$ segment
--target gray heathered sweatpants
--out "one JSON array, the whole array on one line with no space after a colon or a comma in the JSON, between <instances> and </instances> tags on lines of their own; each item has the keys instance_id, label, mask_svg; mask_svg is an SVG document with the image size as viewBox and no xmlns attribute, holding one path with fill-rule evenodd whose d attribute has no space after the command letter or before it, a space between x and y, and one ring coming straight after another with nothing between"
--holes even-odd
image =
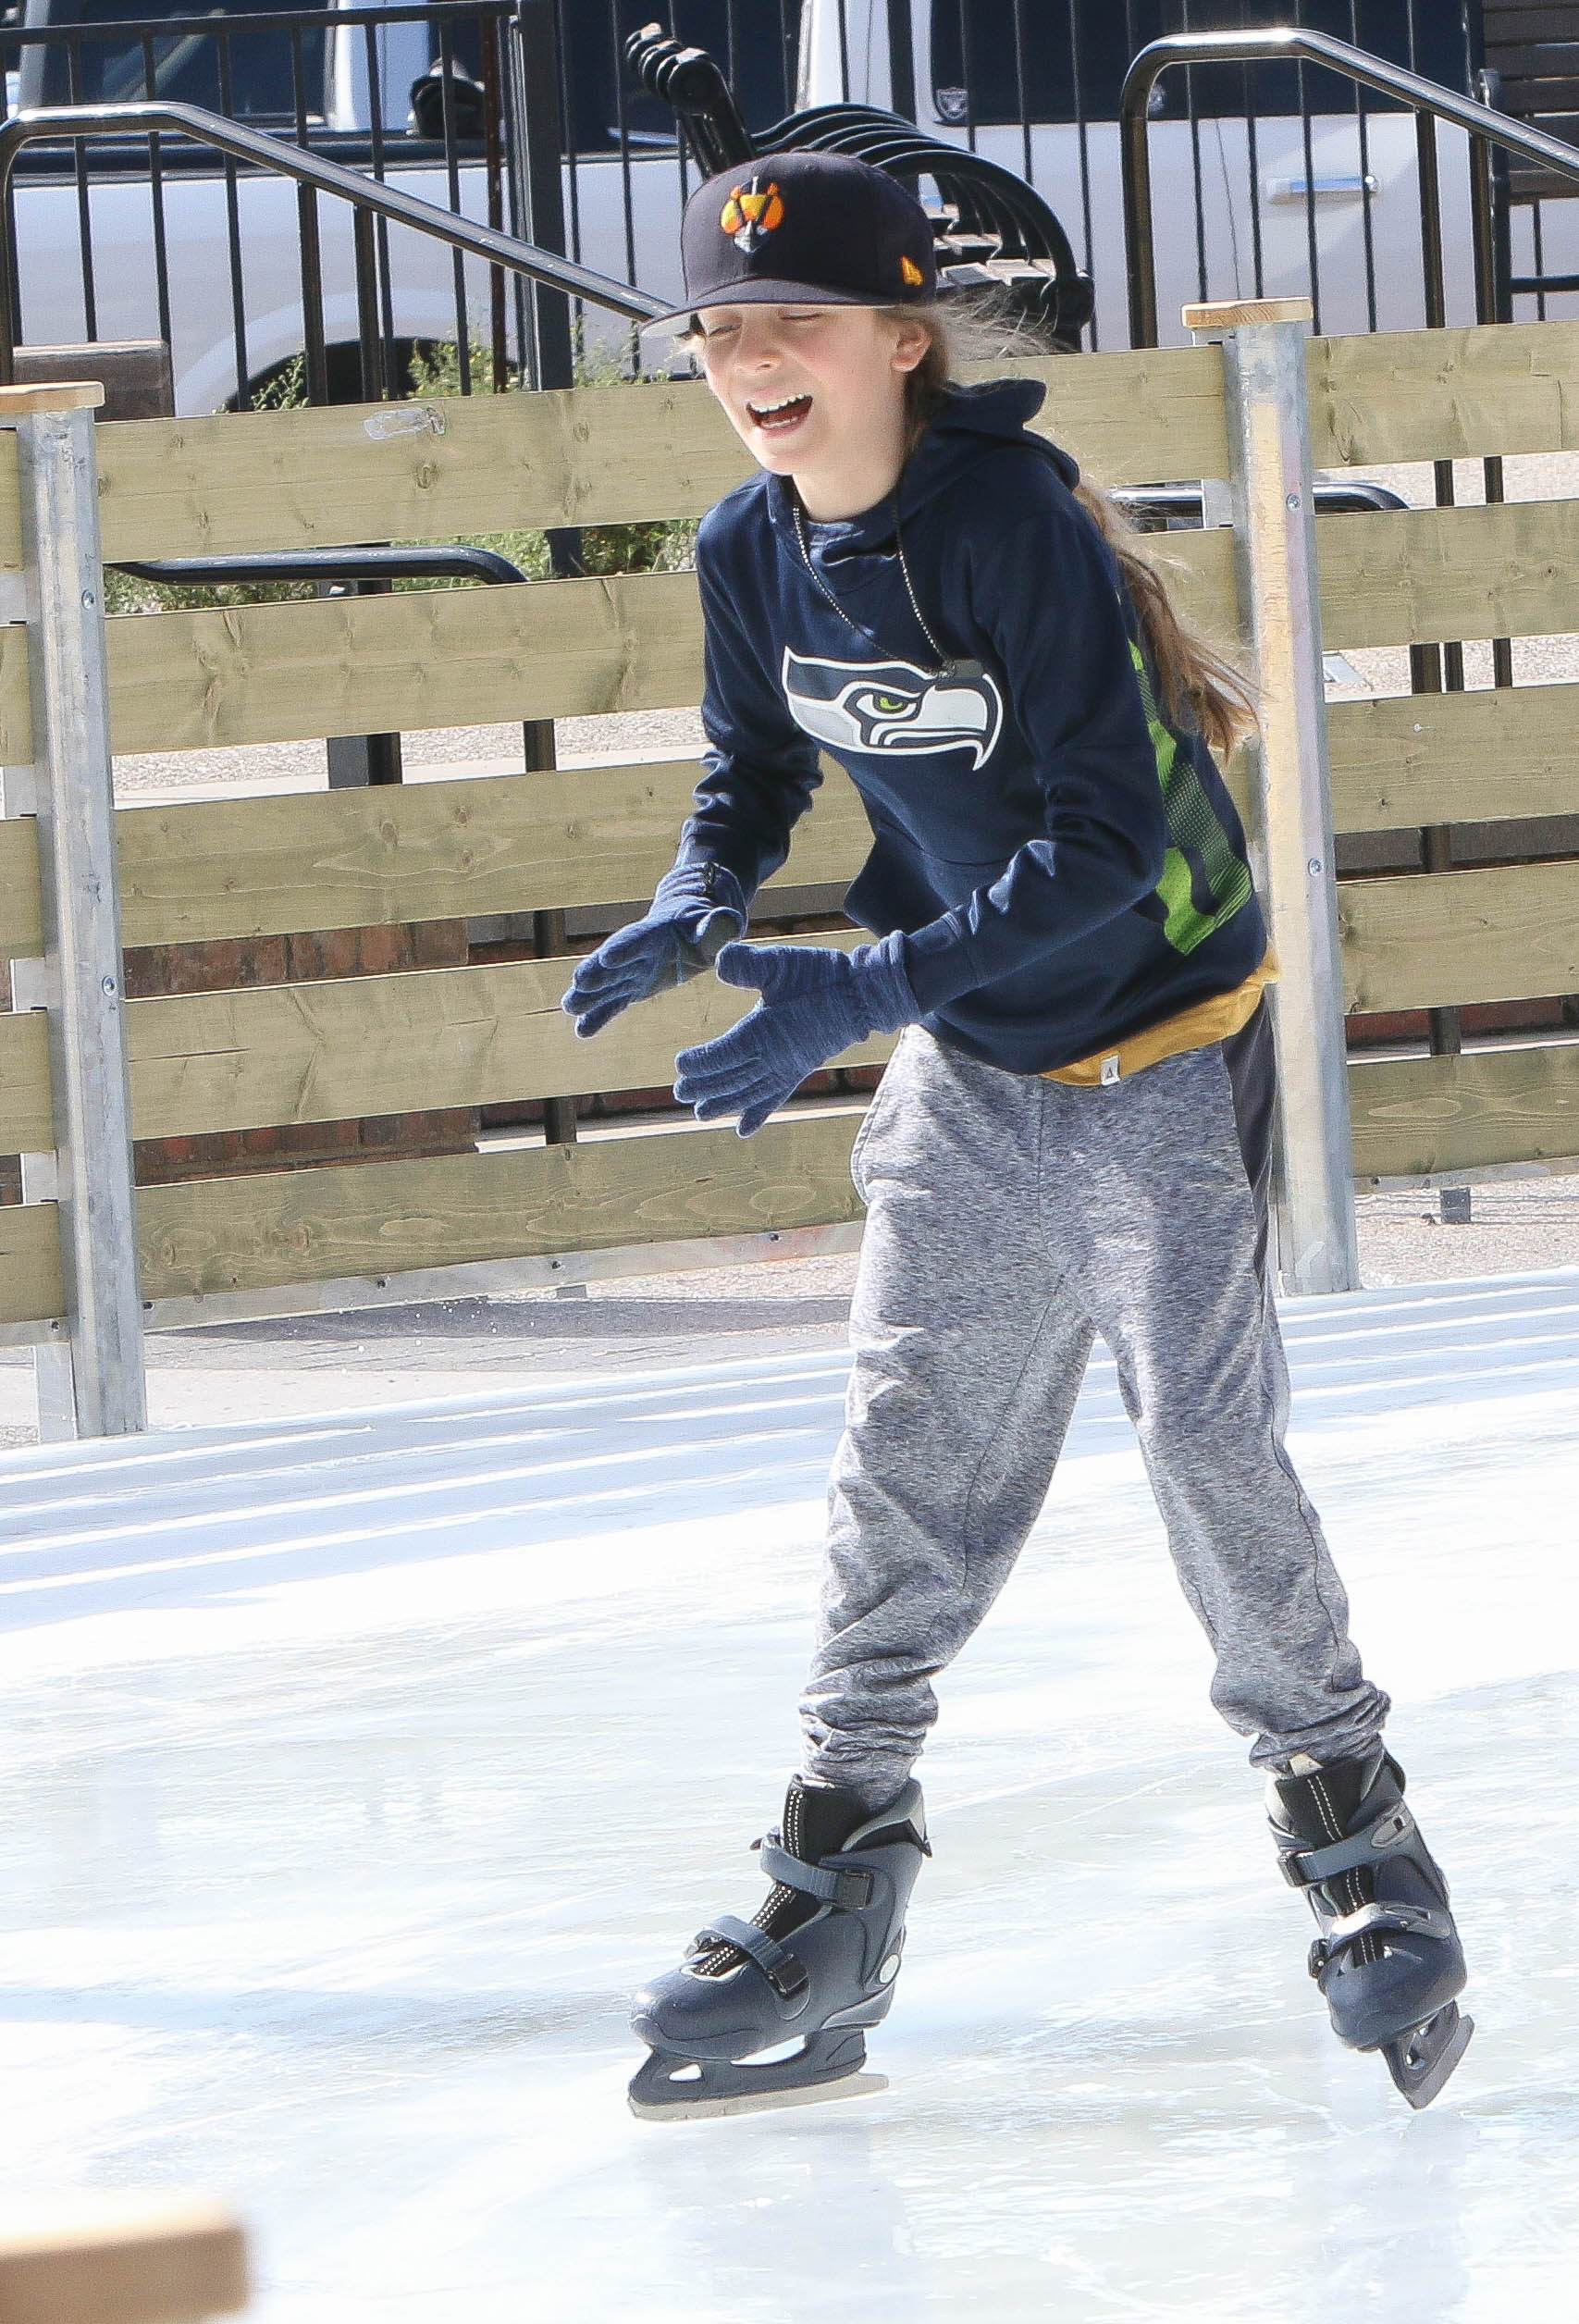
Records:
<instances>
[{"instance_id":1,"label":"gray heathered sweatpants","mask_svg":"<svg viewBox=\"0 0 1579 2324\"><path fill-rule=\"evenodd\" d=\"M855 1355L845 1434L834 1462L818 1648L802 1706L808 1774L852 1787L879 1808L903 1783L937 1712L931 1681L968 1640L1003 1586L1045 1498L1095 1334L1111 1348L1183 1588L1217 1656L1211 1700L1233 1729L1255 1738L1252 1762L1279 1769L1297 1752L1324 1762L1363 1749L1385 1720L1388 1699L1365 1679L1347 1630L1347 1601L1318 1522L1283 1449L1289 1386L1264 1262L1274 1062L1265 1009L1229 1041L1165 1060L1108 1089L1080 1089L980 1065L915 1028L903 1036L857 1140L852 1168L869 1214L850 1324Z\"/></svg>"}]
</instances>

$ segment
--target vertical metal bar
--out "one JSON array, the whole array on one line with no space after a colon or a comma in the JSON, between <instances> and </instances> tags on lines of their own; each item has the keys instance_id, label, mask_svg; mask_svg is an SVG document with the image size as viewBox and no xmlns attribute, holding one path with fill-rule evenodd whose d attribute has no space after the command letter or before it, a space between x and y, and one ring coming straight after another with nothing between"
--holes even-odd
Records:
<instances>
[{"instance_id":1,"label":"vertical metal bar","mask_svg":"<svg viewBox=\"0 0 1579 2324\"><path fill-rule=\"evenodd\" d=\"M551 771L557 763L556 733L552 719L525 722L523 728L526 773ZM566 1144L577 1142L577 1099L572 1095L547 1098L543 1102L544 1138L547 1144ZM563 910L538 910L532 914L533 952L539 958L561 958L568 950Z\"/></svg>"},{"instance_id":2,"label":"vertical metal bar","mask_svg":"<svg viewBox=\"0 0 1579 2324\"><path fill-rule=\"evenodd\" d=\"M383 400L385 389L382 357L383 349L378 313L376 245L372 214L358 203L352 212L353 251L358 317L362 402L372 402Z\"/></svg>"},{"instance_id":3,"label":"vertical metal bar","mask_svg":"<svg viewBox=\"0 0 1579 2324\"><path fill-rule=\"evenodd\" d=\"M1072 85L1079 161L1084 257L1084 268L1089 276L1092 273L1093 229L1092 210L1089 130L1083 84L1083 68L1079 34L1080 0L1067 0ZM1099 352L1100 341L1094 306L1090 328L1092 352Z\"/></svg>"},{"instance_id":4,"label":"vertical metal bar","mask_svg":"<svg viewBox=\"0 0 1579 2324\"><path fill-rule=\"evenodd\" d=\"M392 392L399 382L395 341L388 221L380 216L376 224L376 244L385 378ZM375 25L363 26L370 95L369 108L370 156L374 179L382 183L386 174L383 112L383 76Z\"/></svg>"},{"instance_id":5,"label":"vertical metal bar","mask_svg":"<svg viewBox=\"0 0 1579 2324\"><path fill-rule=\"evenodd\" d=\"M459 214L462 208L455 107L453 32L450 24L440 19L439 47L439 71L442 130L447 177L449 206L452 214ZM460 394L466 397L472 393L469 323L463 254L456 249L451 253L456 320L456 340Z\"/></svg>"},{"instance_id":6,"label":"vertical metal bar","mask_svg":"<svg viewBox=\"0 0 1579 2324\"><path fill-rule=\"evenodd\" d=\"M10 389L0 408L0 423L16 430L22 543L31 611L28 637L43 954L33 981L36 1003L45 1008L56 1119L56 1186L69 1347L42 1351L40 1433L94 1437L136 1432L146 1423L130 1085L126 1041L93 413L99 389Z\"/></svg>"},{"instance_id":7,"label":"vertical metal bar","mask_svg":"<svg viewBox=\"0 0 1579 2324\"><path fill-rule=\"evenodd\" d=\"M318 213L315 189L300 182L297 187L299 253L302 303L305 382L308 402L325 406L329 401ZM290 24L290 39L293 105L297 142L304 150L308 143L304 85L304 58L301 23Z\"/></svg>"},{"instance_id":8,"label":"vertical metal bar","mask_svg":"<svg viewBox=\"0 0 1579 2324\"><path fill-rule=\"evenodd\" d=\"M549 0L548 15L552 35L551 56L557 90L554 117L562 143L568 202L567 218L570 254L580 262L583 251L579 174L580 157L576 143L576 115L570 84L569 45L564 36L562 0ZM572 343L578 357L585 353L585 302L577 297L573 309L566 300L572 325ZM531 0L517 0L524 13Z\"/></svg>"},{"instance_id":9,"label":"vertical metal bar","mask_svg":"<svg viewBox=\"0 0 1579 2324\"><path fill-rule=\"evenodd\" d=\"M1032 151L1028 80L1024 0L1012 0L1016 86L1022 149L1022 175L1028 184L1035 184Z\"/></svg>"},{"instance_id":10,"label":"vertical metal bar","mask_svg":"<svg viewBox=\"0 0 1579 2324\"><path fill-rule=\"evenodd\" d=\"M966 106L965 121L968 151L977 152L978 139L976 112L977 97L970 0L956 0L960 37L962 77L965 90ZM844 0L839 0L842 84L847 100L849 82Z\"/></svg>"},{"instance_id":11,"label":"vertical metal bar","mask_svg":"<svg viewBox=\"0 0 1579 2324\"><path fill-rule=\"evenodd\" d=\"M1296 66L1301 124L1302 153L1305 173L1305 197L1307 250L1314 330L1319 335L1322 328L1319 254L1315 206L1313 127L1305 65L1301 61Z\"/></svg>"},{"instance_id":12,"label":"vertical metal bar","mask_svg":"<svg viewBox=\"0 0 1579 2324\"><path fill-rule=\"evenodd\" d=\"M1356 117L1368 332L1375 333L1378 328L1372 202L1369 185L1369 150L1366 92L1363 84L1354 82L1354 103ZM1351 43L1357 48L1362 44L1358 0L1350 0Z\"/></svg>"},{"instance_id":13,"label":"vertical metal bar","mask_svg":"<svg viewBox=\"0 0 1579 2324\"><path fill-rule=\"evenodd\" d=\"M1280 981L1270 993L1278 1061L1279 1252L1285 1285L1299 1293L1348 1291L1359 1288L1341 964L1338 933L1306 376L1303 302L1267 302L1268 320L1243 321L1240 304L1214 324L1212 308L1185 311L1197 338L1220 338L1231 470L1230 485L1241 613L1253 648L1263 705L1258 772L1258 847Z\"/></svg>"},{"instance_id":14,"label":"vertical metal bar","mask_svg":"<svg viewBox=\"0 0 1579 2324\"><path fill-rule=\"evenodd\" d=\"M519 43L505 28L505 19L495 17L501 90L501 124L509 229L516 239L525 239L524 168L525 165L524 114L521 99ZM524 389L534 385L528 324L525 278L513 269L509 276L509 291L514 321L518 377Z\"/></svg>"},{"instance_id":15,"label":"vertical metal bar","mask_svg":"<svg viewBox=\"0 0 1579 2324\"><path fill-rule=\"evenodd\" d=\"M237 167L232 156L226 155L224 163L233 340L236 365L236 405L239 412L251 408L250 380L240 229ZM217 31L220 110L227 117L234 117L229 33L222 25Z\"/></svg>"},{"instance_id":16,"label":"vertical metal bar","mask_svg":"<svg viewBox=\"0 0 1579 2324\"><path fill-rule=\"evenodd\" d=\"M503 230L505 216L501 132L502 112L502 80L500 64L498 19L492 15L482 18L479 26L484 107L484 134L487 222L494 230ZM505 270L496 265L488 268L491 383L494 393L505 392L510 382Z\"/></svg>"},{"instance_id":17,"label":"vertical metal bar","mask_svg":"<svg viewBox=\"0 0 1579 2324\"><path fill-rule=\"evenodd\" d=\"M80 138L72 141L79 224L80 275L84 318L84 338L90 341L97 340L96 302L86 141ZM73 106L84 103L81 66L81 45L80 37L72 33L68 42L69 98Z\"/></svg>"},{"instance_id":18,"label":"vertical metal bar","mask_svg":"<svg viewBox=\"0 0 1579 2324\"><path fill-rule=\"evenodd\" d=\"M621 192L625 256L625 279L633 285L636 279L634 216L634 191L625 79L623 61L618 0L608 0L609 34L613 56L616 117L621 179ZM639 332L633 327L628 337L628 357L634 377L641 376L641 349Z\"/></svg>"},{"instance_id":19,"label":"vertical metal bar","mask_svg":"<svg viewBox=\"0 0 1579 2324\"><path fill-rule=\"evenodd\" d=\"M0 272L5 277L0 288L0 385L10 385L14 377L16 347L22 342L23 328L21 306L19 254L17 231L15 172L6 174L4 199L3 234L0 238Z\"/></svg>"},{"instance_id":20,"label":"vertical metal bar","mask_svg":"<svg viewBox=\"0 0 1579 2324\"><path fill-rule=\"evenodd\" d=\"M1125 116L1120 124L1123 205L1128 282L1129 342L1132 349L1153 348L1158 344L1158 315L1147 106L1144 103Z\"/></svg>"},{"instance_id":21,"label":"vertical metal bar","mask_svg":"<svg viewBox=\"0 0 1579 2324\"><path fill-rule=\"evenodd\" d=\"M1187 120L1190 138L1192 195L1195 216L1198 299L1204 302L1209 294L1203 192L1199 117L1195 94L1195 76L1193 68L1186 67L1184 74Z\"/></svg>"},{"instance_id":22,"label":"vertical metal bar","mask_svg":"<svg viewBox=\"0 0 1579 2324\"><path fill-rule=\"evenodd\" d=\"M1445 327L1445 290L1437 146L1435 117L1418 112L1415 117L1422 237L1422 264L1426 328L1440 328ZM1432 1054L1458 1054L1462 1045L1461 1019L1457 1008L1433 1008L1427 1012L1429 1044ZM1447 641L1430 662L1412 661L1412 668L1439 674L1445 691L1463 690L1462 645ZM1422 836L1423 867L1428 874L1451 870L1450 834L1446 825L1425 828ZM1433 463L1436 505L1452 506L1455 496L1451 459Z\"/></svg>"},{"instance_id":23,"label":"vertical metal bar","mask_svg":"<svg viewBox=\"0 0 1579 2324\"><path fill-rule=\"evenodd\" d=\"M160 134L151 131L148 142L157 312L160 336L168 347L172 342L167 226L164 199L163 159ZM142 43L145 95L152 102L156 94L156 68L152 37L144 34Z\"/></svg>"},{"instance_id":24,"label":"vertical metal bar","mask_svg":"<svg viewBox=\"0 0 1579 2324\"><path fill-rule=\"evenodd\" d=\"M565 108L554 0L521 0L514 45L520 67L522 147L521 190L525 237L539 247L563 254L566 236L561 155L571 115ZM537 388L565 388L574 383L574 368L571 314L567 295L533 284L527 295L532 336L531 379Z\"/></svg>"},{"instance_id":25,"label":"vertical metal bar","mask_svg":"<svg viewBox=\"0 0 1579 2324\"><path fill-rule=\"evenodd\" d=\"M1502 319L1503 303L1496 232L1493 158L1488 142L1477 136L1471 141L1473 241L1477 323L1487 324ZM1513 685L1511 638L1498 637L1492 640L1494 685L1499 688ZM1504 499L1503 465L1500 456L1487 456L1482 462L1486 503L1499 504Z\"/></svg>"},{"instance_id":26,"label":"vertical metal bar","mask_svg":"<svg viewBox=\"0 0 1579 2324\"><path fill-rule=\"evenodd\" d=\"M891 110L909 120L918 121L918 113L910 0L887 0L887 27L890 67ZM1020 0L1016 0L1017 33L1018 27ZM794 100L792 93L784 109L788 111Z\"/></svg>"},{"instance_id":27,"label":"vertical metal bar","mask_svg":"<svg viewBox=\"0 0 1579 2324\"><path fill-rule=\"evenodd\" d=\"M1252 237L1253 296L1259 301L1264 294L1264 266L1256 112L1252 101L1252 71L1249 65L1241 68L1246 118L1246 142L1249 204ZM1241 0L1241 24L1245 13Z\"/></svg>"}]
</instances>

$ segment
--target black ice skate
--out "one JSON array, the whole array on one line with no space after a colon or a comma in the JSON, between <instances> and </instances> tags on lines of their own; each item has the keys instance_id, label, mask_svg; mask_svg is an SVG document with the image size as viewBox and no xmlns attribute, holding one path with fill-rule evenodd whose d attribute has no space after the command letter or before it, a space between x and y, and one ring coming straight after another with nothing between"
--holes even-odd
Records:
<instances>
[{"instance_id":1,"label":"black ice skate","mask_svg":"<svg viewBox=\"0 0 1579 2324\"><path fill-rule=\"evenodd\" d=\"M847 1790L804 1785L796 1778L786 1797L783 1827L757 1843L773 1888L751 1924L722 1915L697 1936L683 1965L639 1992L633 2006L632 2025L652 2053L630 2083L631 2109L645 2120L687 2120L869 2093L887 2086L884 2076L864 2074L865 2032L888 2013L904 1946L906 1908L927 1846L920 1788L912 1781L876 1816Z\"/></svg>"},{"instance_id":2,"label":"black ice skate","mask_svg":"<svg viewBox=\"0 0 1579 2324\"><path fill-rule=\"evenodd\" d=\"M1268 1811L1285 1877L1310 1898L1320 1933L1311 1948L1309 1968L1328 2004L1333 2027L1343 2043L1361 2051L1381 2050L1396 2085L1412 2108L1423 2108L1438 2094L1464 2053L1474 2021L1460 2016L1455 1998L1466 1983L1462 1951L1449 1907L1449 1888L1403 1800L1403 1771L1378 1746L1371 1754L1271 1781Z\"/></svg>"}]
</instances>

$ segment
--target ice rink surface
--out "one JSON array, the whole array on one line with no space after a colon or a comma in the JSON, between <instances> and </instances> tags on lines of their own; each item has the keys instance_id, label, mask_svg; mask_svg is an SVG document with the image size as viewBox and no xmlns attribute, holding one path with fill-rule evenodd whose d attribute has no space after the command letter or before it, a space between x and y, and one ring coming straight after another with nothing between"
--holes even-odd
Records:
<instances>
[{"instance_id":1,"label":"ice rink surface","mask_svg":"<svg viewBox=\"0 0 1579 2324\"><path fill-rule=\"evenodd\" d=\"M1454 1881L1479 2033L1437 2108L1412 2118L1377 2061L1340 2051L1303 1969L1310 1914L1277 1876L1244 1749L1208 1710L1206 1651L1179 1597L1107 1362L1094 1365L1052 1497L1014 1581L944 1685L944 1720L924 1764L936 1858L921 1877L894 2014L870 2043L881 2096L703 2125L644 2126L627 2115L625 1996L715 1910L754 1910L762 1886L746 1842L778 1814L807 1644L824 1468L840 1420L845 1359L831 1352L611 1379L497 1384L473 1398L11 1452L0 1459L0 1655L7 1706L0 1932L0 2211L42 2187L201 2185L232 2198L254 2230L264 2324L767 2324L998 2319L1567 2324L1579 2274L1579 1949L1574 1763L1579 1734L1579 1270L1290 1304L1296 1455L1326 1521L1426 1835Z\"/></svg>"}]
</instances>

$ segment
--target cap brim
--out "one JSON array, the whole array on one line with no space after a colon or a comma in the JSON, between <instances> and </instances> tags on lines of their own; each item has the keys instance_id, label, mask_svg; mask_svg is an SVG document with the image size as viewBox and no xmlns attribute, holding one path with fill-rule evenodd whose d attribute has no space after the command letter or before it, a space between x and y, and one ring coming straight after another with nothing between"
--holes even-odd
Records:
<instances>
[{"instance_id":1,"label":"cap brim","mask_svg":"<svg viewBox=\"0 0 1579 2324\"><path fill-rule=\"evenodd\" d=\"M837 291L823 286L774 278L755 278L722 284L698 292L671 313L651 318L640 326L641 335L658 331L675 333L699 310L709 305L773 304L839 305L872 309L922 303L913 291L909 297L877 297L856 292Z\"/></svg>"}]
</instances>

